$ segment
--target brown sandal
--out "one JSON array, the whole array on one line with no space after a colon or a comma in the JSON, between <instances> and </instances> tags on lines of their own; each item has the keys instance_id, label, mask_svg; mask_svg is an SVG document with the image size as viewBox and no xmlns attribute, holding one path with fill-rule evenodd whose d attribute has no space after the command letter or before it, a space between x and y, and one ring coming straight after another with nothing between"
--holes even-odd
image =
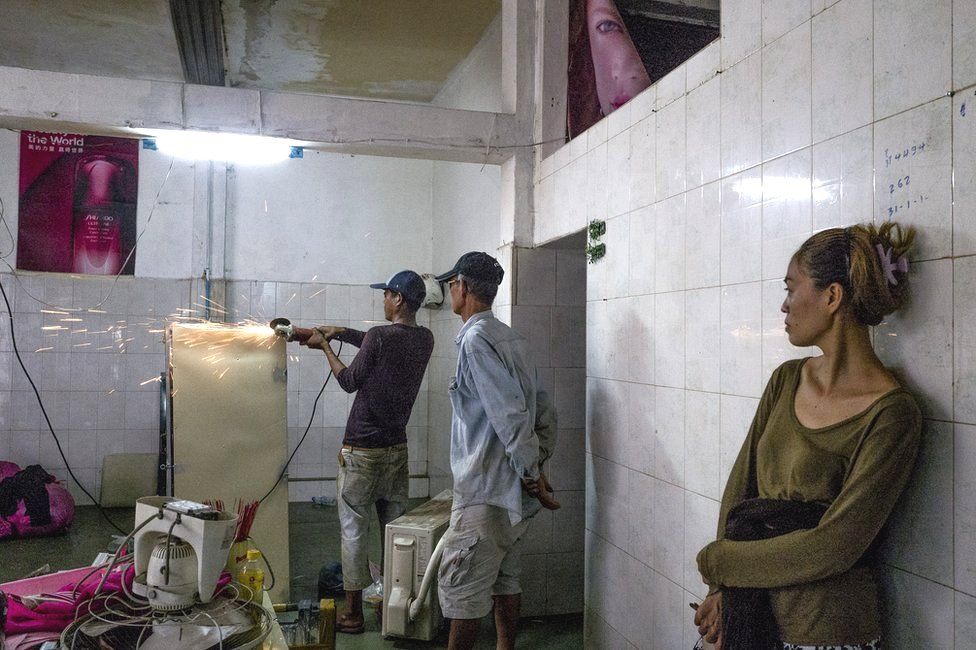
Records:
<instances>
[{"instance_id":1,"label":"brown sandal","mask_svg":"<svg viewBox=\"0 0 976 650\"><path fill-rule=\"evenodd\" d=\"M351 634L360 634L364 633L364 619L356 619L342 613L336 620L336 631L340 633Z\"/></svg>"}]
</instances>

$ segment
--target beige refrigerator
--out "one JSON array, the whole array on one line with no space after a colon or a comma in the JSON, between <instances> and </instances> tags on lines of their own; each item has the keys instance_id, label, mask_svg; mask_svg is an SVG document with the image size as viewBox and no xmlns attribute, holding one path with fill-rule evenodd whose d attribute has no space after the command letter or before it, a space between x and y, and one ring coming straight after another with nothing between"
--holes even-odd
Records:
<instances>
[{"instance_id":1,"label":"beige refrigerator","mask_svg":"<svg viewBox=\"0 0 976 650\"><path fill-rule=\"evenodd\" d=\"M167 373L165 381L166 453L167 491L174 496L191 500L222 499L226 509L233 509L236 499L258 500L273 486L288 456L286 343L266 326L207 323L175 324L167 327ZM274 571L274 584L269 593L274 602L286 602L289 595L288 478L283 479L260 506L250 533L255 547L261 550ZM272 582L266 570L265 588Z\"/></svg>"}]
</instances>

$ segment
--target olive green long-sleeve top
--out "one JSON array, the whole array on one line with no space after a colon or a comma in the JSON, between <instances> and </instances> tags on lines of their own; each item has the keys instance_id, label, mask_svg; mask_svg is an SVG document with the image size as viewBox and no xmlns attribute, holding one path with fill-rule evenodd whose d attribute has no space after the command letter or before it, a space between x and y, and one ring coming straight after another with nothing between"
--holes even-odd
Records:
<instances>
[{"instance_id":1,"label":"olive green long-sleeve top","mask_svg":"<svg viewBox=\"0 0 976 650\"><path fill-rule=\"evenodd\" d=\"M870 565L855 565L873 543L910 477L920 442L921 414L912 396L901 387L888 392L861 413L830 426L816 429L805 428L798 420L793 406L804 359L786 362L774 372L764 392L747 437L731 471L721 503L717 541L710 543L697 556L699 570L709 586L767 588L783 640L794 644L819 645L868 642L881 635L877 584ZM723 539L727 512L742 500L755 497L819 502L829 506L817 527L759 541L732 541Z\"/></svg>"}]
</instances>

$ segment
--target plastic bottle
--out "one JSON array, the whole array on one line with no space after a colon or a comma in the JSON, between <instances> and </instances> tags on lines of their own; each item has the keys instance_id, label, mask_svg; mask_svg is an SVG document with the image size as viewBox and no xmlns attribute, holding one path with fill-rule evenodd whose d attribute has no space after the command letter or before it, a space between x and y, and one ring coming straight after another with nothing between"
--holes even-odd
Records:
<instances>
[{"instance_id":1,"label":"plastic bottle","mask_svg":"<svg viewBox=\"0 0 976 650\"><path fill-rule=\"evenodd\" d=\"M239 583L251 590L251 595L250 599L255 602L261 603L264 578L264 570L260 567L261 551L254 549L247 550L247 560L238 574L237 579Z\"/></svg>"}]
</instances>

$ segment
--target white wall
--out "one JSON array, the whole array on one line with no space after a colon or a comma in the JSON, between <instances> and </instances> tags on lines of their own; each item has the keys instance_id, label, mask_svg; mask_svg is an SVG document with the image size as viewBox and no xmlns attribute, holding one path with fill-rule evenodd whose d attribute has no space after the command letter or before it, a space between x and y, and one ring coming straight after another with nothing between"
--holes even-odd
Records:
<instances>
[{"instance_id":1,"label":"white wall","mask_svg":"<svg viewBox=\"0 0 976 650\"><path fill-rule=\"evenodd\" d=\"M347 284L366 284L384 280L397 271L409 267L421 273L429 271L431 262L431 192L432 162L415 160L334 154L308 150L303 159L291 159L266 167L236 166L228 179L227 254L227 277L233 279L271 279L294 282L324 281Z\"/></svg>"},{"instance_id":2,"label":"white wall","mask_svg":"<svg viewBox=\"0 0 976 650\"><path fill-rule=\"evenodd\" d=\"M976 192L976 94L976 3L863 0L722 3L722 38L542 163L537 186L536 242L541 243L579 229L591 218L607 219L607 256L587 270L587 647L691 647L697 638L687 603L705 595L694 561L698 550L714 536L722 487L769 375L780 362L809 351L790 348L781 328L781 276L791 251L814 230L890 217L916 225L921 236L912 260L912 304L874 330L877 351L917 395L926 418L920 462L887 539L883 577L887 646L898 649L972 647L976 606L976 332L976 223L971 202ZM896 187L908 175L910 186Z\"/></svg>"},{"instance_id":3,"label":"white wall","mask_svg":"<svg viewBox=\"0 0 976 650\"><path fill-rule=\"evenodd\" d=\"M451 73L441 89L431 102L436 105L451 108L497 112L501 111L502 71L502 44L501 11L485 30L481 38L472 51Z\"/></svg>"}]
</instances>

